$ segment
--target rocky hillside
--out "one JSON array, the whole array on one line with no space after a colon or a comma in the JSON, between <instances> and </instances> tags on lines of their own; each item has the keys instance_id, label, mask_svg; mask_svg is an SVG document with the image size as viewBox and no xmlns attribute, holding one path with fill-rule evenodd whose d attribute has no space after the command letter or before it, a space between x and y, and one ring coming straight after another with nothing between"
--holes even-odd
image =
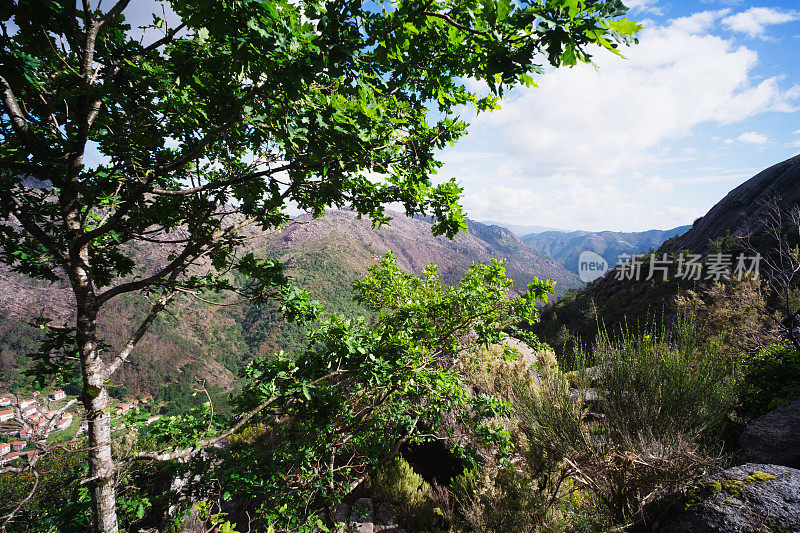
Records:
<instances>
[{"instance_id":1,"label":"rocky hillside","mask_svg":"<svg viewBox=\"0 0 800 533\"><path fill-rule=\"evenodd\" d=\"M576 343L590 343L597 331L599 322L611 331L623 324L627 327L641 320L669 315L672 300L680 291L688 289L702 292L705 286L703 281L688 281L671 278L666 282L656 279L648 280L618 280L614 270L580 290L545 308L541 322L533 329L543 340L550 343L560 353L569 352ZM763 228L760 218L762 212L775 202L783 209L800 203L800 156L796 156L763 171L730 192L705 215L699 219L684 233L664 242L658 252L678 252L687 248L696 253L708 253L712 242L728 235L741 236L756 234ZM546 253L556 253L549 249L539 247ZM674 232L679 233L682 228L675 228ZM541 238L543 234L531 236ZM658 248L654 242L650 247Z\"/></svg>"},{"instance_id":2,"label":"rocky hillside","mask_svg":"<svg viewBox=\"0 0 800 533\"><path fill-rule=\"evenodd\" d=\"M704 253L708 251L710 242L730 234L734 236L752 235L764 228L760 216L769 203L774 202L783 207L800 203L800 154L764 170L730 192L704 216L697 220L689 231L666 245L664 251L673 252L688 249L696 253Z\"/></svg>"},{"instance_id":3,"label":"rocky hillside","mask_svg":"<svg viewBox=\"0 0 800 533\"><path fill-rule=\"evenodd\" d=\"M605 231L598 232L580 231L569 232L551 231L526 235L522 237L522 241L541 253L559 260L569 271L577 272L578 260L581 252L588 250L600 254L611 267L616 264L620 255L625 254L631 255L657 249L664 241L688 231L692 226L681 226L668 230L652 230L632 233Z\"/></svg>"},{"instance_id":4,"label":"rocky hillside","mask_svg":"<svg viewBox=\"0 0 800 533\"><path fill-rule=\"evenodd\" d=\"M375 230L369 220L358 220L352 212L331 211L323 220L301 215L279 232L258 236L248 241L247 250L261 257L277 257L285 261L298 284L309 290L332 311L347 315L361 314L364 310L351 300L351 284L389 250L394 251L400 266L409 271L419 272L429 263L439 264L441 277L448 282L457 281L471 263L506 258L508 275L515 280L515 289L522 291L533 276L555 279L560 295L581 283L557 261L535 252L506 229L470 222L470 233L457 236L453 241L432 236L430 222L397 214L390 225ZM193 300L177 299L170 313L159 318L115 380L133 391L156 394L167 384L193 383L197 378L222 389L230 388L242 363L255 355L282 349L290 352L304 344L304 333L297 328L285 325L277 307L221 307L199 304ZM10 385L25 362L24 355L36 349L40 329L31 324L39 315L52 319L54 324L69 323L72 295L68 287L32 282L4 268L0 274L0 387ZM117 346L124 342L134 327L133 317L142 317L148 303L136 294L110 303L100 328L109 345ZM166 260L169 249L141 247L133 253L146 271Z\"/></svg>"}]
</instances>

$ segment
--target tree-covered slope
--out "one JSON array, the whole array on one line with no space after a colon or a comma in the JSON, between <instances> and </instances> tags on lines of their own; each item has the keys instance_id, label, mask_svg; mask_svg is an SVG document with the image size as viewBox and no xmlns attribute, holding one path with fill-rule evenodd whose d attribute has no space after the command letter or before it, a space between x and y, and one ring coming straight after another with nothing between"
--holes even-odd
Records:
<instances>
[{"instance_id":1,"label":"tree-covered slope","mask_svg":"<svg viewBox=\"0 0 800 533\"><path fill-rule=\"evenodd\" d=\"M367 268L391 250L404 270L419 272L430 262L439 265L441 278L448 283L458 280L472 262L487 262L492 258L507 259L507 273L515 282L515 288L521 293L534 276L554 279L559 294L578 285L577 278L554 260L540 255L503 228L470 222L470 233L458 235L454 240L431 235L431 222L394 213L392 223L376 229L369 220L359 220L354 212L330 210L324 218L316 219L306 215L295 218L280 231L259 235L254 232L243 253L252 252L258 257L278 258L284 261L298 285L308 290L331 311L349 316L365 314L366 310L352 300L352 282L366 274ZM300 329L286 324L277 306L213 305L184 296L175 300L167 312L160 317L113 380L134 392L157 393L171 383L173 389L201 380L210 386L226 389L232 385L242 363L257 354L267 354L282 349L290 353L304 344L305 336ZM9 387L27 363L25 355L36 349L41 331L36 324L47 318L54 325L70 324L71 293L66 286L33 282L4 268L0 274L0 317L0 386ZM131 295L114 302L100 328L106 342L115 348L125 342L135 326L121 317L145 315L148 303L141 295ZM165 261L172 250L167 245L140 246L136 254L147 272ZM205 295L221 305L232 302Z\"/></svg>"}]
</instances>

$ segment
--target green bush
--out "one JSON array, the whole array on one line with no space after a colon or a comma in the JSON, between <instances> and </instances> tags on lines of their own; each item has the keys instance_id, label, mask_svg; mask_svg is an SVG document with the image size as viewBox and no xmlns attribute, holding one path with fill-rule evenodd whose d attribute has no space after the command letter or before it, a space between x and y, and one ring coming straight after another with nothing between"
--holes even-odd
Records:
<instances>
[{"instance_id":1,"label":"green bush","mask_svg":"<svg viewBox=\"0 0 800 533\"><path fill-rule=\"evenodd\" d=\"M800 396L800 354L791 344L787 343L767 347L747 359L744 364L744 379L739 383L740 414L749 417L757 416L788 402Z\"/></svg>"},{"instance_id":2,"label":"green bush","mask_svg":"<svg viewBox=\"0 0 800 533\"><path fill-rule=\"evenodd\" d=\"M414 531L428 530L436 520L436 514L434 508L432 487L422 477L415 473L410 465L402 457L398 457L377 469L371 478L370 491L372 497L382 503L388 503L396 512L406 527L410 527Z\"/></svg>"},{"instance_id":3,"label":"green bush","mask_svg":"<svg viewBox=\"0 0 800 533\"><path fill-rule=\"evenodd\" d=\"M643 519L647 503L655 498L670 495L682 485L693 480L712 466L721 443L722 432L733 406L736 370L722 362L713 348L703 348L693 320L681 320L674 332L656 331L637 333L622 331L615 341L602 331L591 354L580 354L581 367L569 376L556 370L540 374L540 385L517 387L514 407L528 444L524 455L526 467L551 484L543 486L577 528L587 529L586 516L601 508L604 514L593 523L611 522L618 525L629 525ZM570 379L579 389L570 400ZM573 502L576 489L581 495L580 504ZM592 388L588 401L586 394L588 387Z\"/></svg>"},{"instance_id":4,"label":"green bush","mask_svg":"<svg viewBox=\"0 0 800 533\"><path fill-rule=\"evenodd\" d=\"M617 444L632 445L631 440L643 442L677 439L697 441L718 437L734 404L735 396L734 383L739 371L730 361L723 360L719 355L720 343L705 346L693 318L680 319L674 332L657 331L652 328L647 333L635 335L624 333L613 343L605 333L601 333L591 359L600 369L594 384L601 392L599 409L603 415L611 439L621 439Z\"/></svg>"}]
</instances>

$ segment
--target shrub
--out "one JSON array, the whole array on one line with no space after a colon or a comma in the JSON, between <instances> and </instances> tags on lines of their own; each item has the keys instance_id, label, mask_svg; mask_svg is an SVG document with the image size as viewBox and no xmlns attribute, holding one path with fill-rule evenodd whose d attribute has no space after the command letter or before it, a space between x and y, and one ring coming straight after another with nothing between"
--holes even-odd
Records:
<instances>
[{"instance_id":1,"label":"shrub","mask_svg":"<svg viewBox=\"0 0 800 533\"><path fill-rule=\"evenodd\" d=\"M550 484L539 484L567 511L581 517L581 508L600 506L615 524L624 525L644 519L646 506L658 498L672 493L707 470L713 463L721 433L732 407L735 369L721 363L715 347L700 347L699 336L693 320L682 320L672 334L663 331L635 334L623 331L615 342L603 331L591 355L581 353L582 367L571 377L582 390L569 399L570 385L567 376L556 370L540 374L541 384L533 386L523 384L517 388L515 409L528 444L524 463ZM581 490L583 504L576 507L569 494L562 492L565 486ZM589 403L584 392L592 384L599 398Z\"/></svg>"},{"instance_id":2,"label":"shrub","mask_svg":"<svg viewBox=\"0 0 800 533\"><path fill-rule=\"evenodd\" d=\"M383 503L389 503L409 528L415 531L420 530L427 530L435 521L435 515L433 501L433 489L422 477L415 473L410 465L402 457L398 457L378 469L371 477L370 490L372 497Z\"/></svg>"},{"instance_id":3,"label":"shrub","mask_svg":"<svg viewBox=\"0 0 800 533\"><path fill-rule=\"evenodd\" d=\"M800 395L800 354L789 342L768 347L748 358L744 364L744 379L739 383L740 414L750 417L757 416L792 400Z\"/></svg>"},{"instance_id":4,"label":"shrub","mask_svg":"<svg viewBox=\"0 0 800 533\"><path fill-rule=\"evenodd\" d=\"M726 283L715 282L701 295L689 289L674 300L680 314L693 314L697 318L699 346L708 348L716 344L719 356L729 361L740 362L756 348L771 345L778 340L775 331L775 326L780 320L769 308L764 286L761 280L750 277L744 277L740 279L733 279Z\"/></svg>"}]
</instances>

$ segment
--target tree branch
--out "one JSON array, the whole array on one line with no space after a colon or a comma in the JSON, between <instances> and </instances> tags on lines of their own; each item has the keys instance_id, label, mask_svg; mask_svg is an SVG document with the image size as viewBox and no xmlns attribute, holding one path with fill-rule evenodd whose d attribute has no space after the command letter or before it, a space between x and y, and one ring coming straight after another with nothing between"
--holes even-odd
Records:
<instances>
[{"instance_id":1,"label":"tree branch","mask_svg":"<svg viewBox=\"0 0 800 533\"><path fill-rule=\"evenodd\" d=\"M422 13L427 16L441 19L445 21L454 27L466 32L470 33L474 35L484 36L488 34L483 31L476 30L460 23L448 15L430 11L425 11Z\"/></svg>"},{"instance_id":2,"label":"tree branch","mask_svg":"<svg viewBox=\"0 0 800 533\"><path fill-rule=\"evenodd\" d=\"M182 23L172 30L171 30L163 37L144 48L144 51L147 52L154 50L159 47L172 41L176 34L186 26L186 22L182 22Z\"/></svg>"},{"instance_id":3,"label":"tree branch","mask_svg":"<svg viewBox=\"0 0 800 533\"><path fill-rule=\"evenodd\" d=\"M147 191L160 196L184 196L206 191L244 183L258 178L267 176L294 168L297 168L294 163L289 163L278 167L258 172L250 173L240 177L206 183L206 184L189 188L176 190L170 190L154 188Z\"/></svg>"},{"instance_id":4,"label":"tree branch","mask_svg":"<svg viewBox=\"0 0 800 533\"><path fill-rule=\"evenodd\" d=\"M152 275L142 279L121 284L108 289L96 296L97 307L102 306L105 302L118 295L143 289L149 287L165 277L174 273L180 272L180 269L186 265L189 258L194 254L200 251L197 249L214 237L210 237L199 243L195 242L189 245L170 263L159 271Z\"/></svg>"},{"instance_id":5,"label":"tree branch","mask_svg":"<svg viewBox=\"0 0 800 533\"><path fill-rule=\"evenodd\" d=\"M106 366L104 379L110 379L114 373L129 357L135 347L150 327L157 316L166 306L168 302L172 297L172 293L165 293L154 303L148 315L133 334L123 348L118 352L110 363ZM177 276L178 272L176 269L170 277L172 282Z\"/></svg>"},{"instance_id":6,"label":"tree branch","mask_svg":"<svg viewBox=\"0 0 800 533\"><path fill-rule=\"evenodd\" d=\"M30 154L34 154L43 152L42 145L32 132L16 97L10 85L4 76L0 75L0 93L1 93L5 110L11 119L12 127L22 143L28 150Z\"/></svg>"},{"instance_id":7,"label":"tree branch","mask_svg":"<svg viewBox=\"0 0 800 533\"><path fill-rule=\"evenodd\" d=\"M227 438L235 433L260 412L282 397L280 396L272 396L244 415L239 420L235 425L226 431L212 438L200 440L196 445L190 447L168 451L141 452L128 459L131 460L142 460L169 461L188 457ZM336 370L312 381L307 385L311 386L316 385L321 382L346 372L345 370Z\"/></svg>"},{"instance_id":8,"label":"tree branch","mask_svg":"<svg viewBox=\"0 0 800 533\"><path fill-rule=\"evenodd\" d=\"M26 215L22 202L14 195L10 195L12 207L12 214L16 217L20 224L29 234L35 238L51 252L63 265L66 261L66 255L64 251L59 248L57 242L40 227L30 218Z\"/></svg>"}]
</instances>

